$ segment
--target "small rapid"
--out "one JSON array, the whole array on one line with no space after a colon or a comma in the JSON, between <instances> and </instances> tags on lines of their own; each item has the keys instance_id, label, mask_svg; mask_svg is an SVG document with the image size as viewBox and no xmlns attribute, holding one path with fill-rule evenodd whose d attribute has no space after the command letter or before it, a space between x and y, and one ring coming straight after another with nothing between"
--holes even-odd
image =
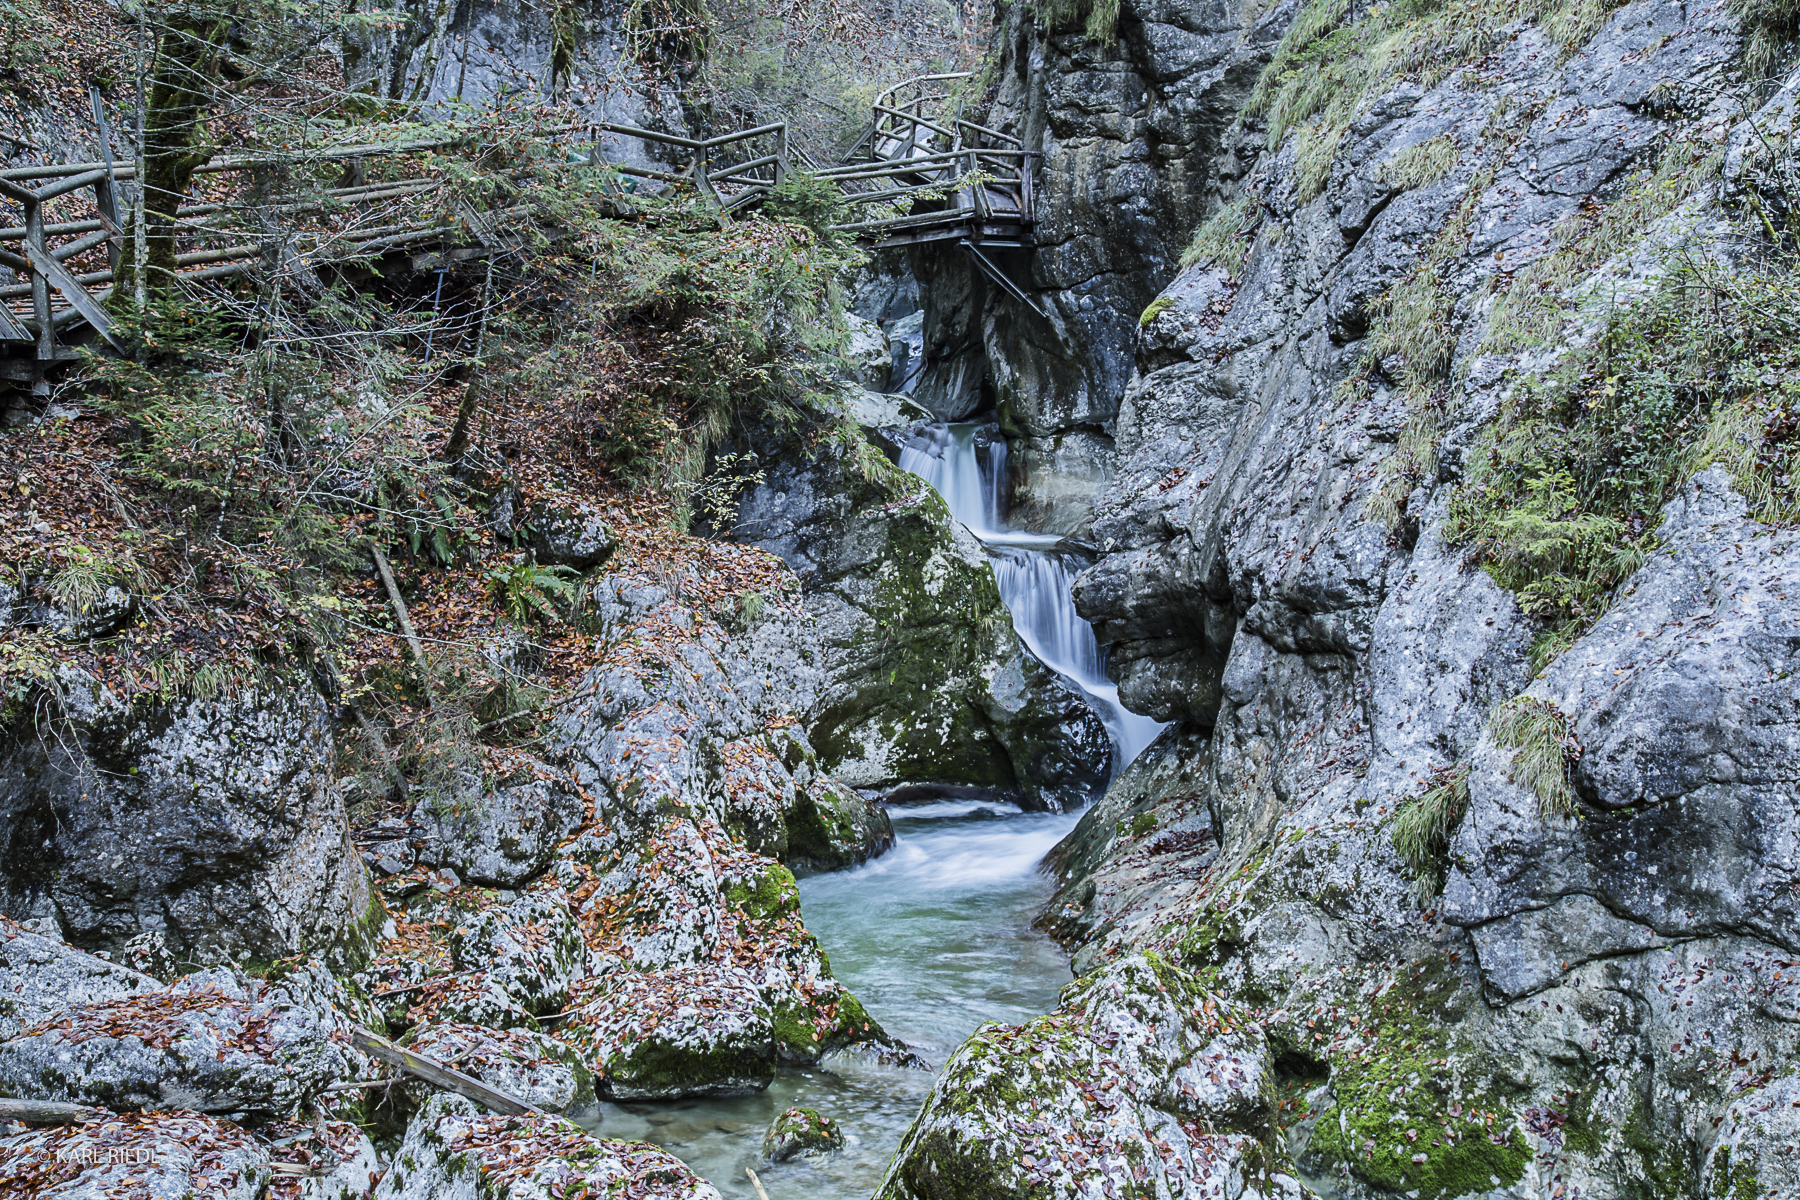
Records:
<instances>
[{"instance_id":1,"label":"small rapid","mask_svg":"<svg viewBox=\"0 0 1800 1200\"><path fill-rule=\"evenodd\" d=\"M1072 978L1063 952L1031 924L1052 892L1053 880L1038 868L1044 854L1075 827L1074 814L1025 813L995 801L944 800L891 809L898 844L884 856L851 870L804 879L799 884L804 919L829 956L833 972L892 1034L918 1049L934 1070L907 1070L874 1065L851 1055L831 1055L817 1069L782 1068L767 1091L753 1096L627 1105L603 1104L595 1127L600 1136L651 1141L675 1153L728 1197L754 1199L744 1168L755 1168L775 1200L868 1200L950 1053L984 1022L1022 1023L1054 1008L1058 991ZM790 1105L813 1107L841 1122L850 1143L828 1158L769 1164L760 1157L762 1130Z\"/></svg>"},{"instance_id":2,"label":"small rapid","mask_svg":"<svg viewBox=\"0 0 1800 1200\"><path fill-rule=\"evenodd\" d=\"M1114 773L1124 768L1158 735L1163 724L1124 709L1090 624L1077 614L1072 599L1073 578L1064 556L1054 549L1061 538L1010 528L1005 523L1006 442L997 436L988 442L984 456L976 438L981 422L928 425L900 452L899 466L925 479L943 497L953 516L984 544L992 562L997 585L1018 634L1037 658L1076 684L1087 697L1107 729L1115 749Z\"/></svg>"}]
</instances>

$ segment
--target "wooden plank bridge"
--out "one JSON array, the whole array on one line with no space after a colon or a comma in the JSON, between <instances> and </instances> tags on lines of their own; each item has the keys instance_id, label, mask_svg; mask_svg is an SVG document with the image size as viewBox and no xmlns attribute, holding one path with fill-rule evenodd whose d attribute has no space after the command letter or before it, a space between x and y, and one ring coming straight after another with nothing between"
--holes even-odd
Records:
<instances>
[{"instance_id":1,"label":"wooden plank bridge","mask_svg":"<svg viewBox=\"0 0 1800 1200\"><path fill-rule=\"evenodd\" d=\"M692 186L730 215L754 210L782 183L800 172L831 180L843 194L848 219L834 228L877 250L946 241L957 243L999 288L1035 312L1037 306L997 262L998 252L1029 250L1034 222L1033 153L1013 136L962 119L960 102L948 116L949 86L969 76L937 73L906 81L882 92L872 107L871 122L849 154L827 166L791 142L785 121L700 140L608 122L548 131L571 139L570 158L672 186ZM48 374L78 357L81 342L117 344L106 303L130 240L119 215L123 187L137 178L133 163L113 161L105 122L96 96L94 114L107 159L0 169L0 199L17 205L23 220L0 230L0 264L12 269L17 282L0 285L0 382L48 393ZM457 258L485 253L496 222L468 212L463 220L386 226L353 223L347 234L318 234L298 250L310 265L363 260L429 243L458 244ZM307 197L265 201L260 207L269 212L364 210L438 186L429 178L324 189ZM267 258L265 246L243 241L229 245L198 246L175 257L179 279L196 283L250 272ZM425 153L455 145L462 135L389 144L348 144L314 149L309 156L356 164L372 158ZM658 169L606 162L598 140L610 134L674 148L688 162ZM223 231L207 221L232 205L196 199L181 206L176 219L193 243ZM215 159L197 169L198 176L257 171L296 161L296 156L248 155Z\"/></svg>"}]
</instances>

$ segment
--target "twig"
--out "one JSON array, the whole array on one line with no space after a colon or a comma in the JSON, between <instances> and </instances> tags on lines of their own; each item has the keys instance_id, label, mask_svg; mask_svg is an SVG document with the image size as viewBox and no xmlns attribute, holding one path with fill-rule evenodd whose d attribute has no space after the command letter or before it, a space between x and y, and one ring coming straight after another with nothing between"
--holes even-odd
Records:
<instances>
[{"instance_id":1,"label":"twig","mask_svg":"<svg viewBox=\"0 0 1800 1200\"><path fill-rule=\"evenodd\" d=\"M430 670L422 645L413 627L404 601L385 555L377 544L371 541L369 549L394 609L401 632L408 644L417 668L428 706L435 711L436 699L430 680Z\"/></svg>"},{"instance_id":2,"label":"twig","mask_svg":"<svg viewBox=\"0 0 1800 1200\"><path fill-rule=\"evenodd\" d=\"M369 993L370 998L399 994L427 987L439 982L450 980L478 973L480 969L476 968L453 974L443 975L418 983L383 989Z\"/></svg>"},{"instance_id":3,"label":"twig","mask_svg":"<svg viewBox=\"0 0 1800 1200\"><path fill-rule=\"evenodd\" d=\"M761 1200L769 1200L769 1197L754 1169L746 1167L746 1175L748 1176Z\"/></svg>"}]
</instances>

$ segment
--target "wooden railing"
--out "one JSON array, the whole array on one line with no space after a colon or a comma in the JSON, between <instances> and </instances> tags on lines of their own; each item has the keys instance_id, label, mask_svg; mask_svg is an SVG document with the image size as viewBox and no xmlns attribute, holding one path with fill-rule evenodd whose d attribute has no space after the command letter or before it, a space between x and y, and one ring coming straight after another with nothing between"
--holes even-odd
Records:
<instances>
[{"instance_id":1,"label":"wooden railing","mask_svg":"<svg viewBox=\"0 0 1800 1200\"><path fill-rule=\"evenodd\" d=\"M611 122L544 131L548 136L612 134L677 148L691 160L668 170L605 162L622 175L694 187L729 213L752 209L799 169L834 181L844 194L853 218L835 227L877 247L956 238L1005 290L1031 303L981 251L981 247L1027 247L1034 220L1033 158L1016 137L962 118L960 100L947 115L951 85L970 76L958 73L920 76L895 85L877 96L864 136L845 159L824 167L791 141L785 121L700 140ZM0 169L0 195L21 205L23 224L0 230L0 262L23 277L23 282L0 287L0 378L40 383L47 368L76 354L58 347L58 332L85 321L104 340L120 349L105 305L127 244L119 214L120 184L136 180L135 165L107 160ZM199 175L422 153L451 147L467 136L460 134L399 143L358 143L310 148L301 154L220 157L196 169ZM356 229L350 234L315 234L300 251L341 261L460 234L457 222L437 221ZM431 179L406 179L269 200L264 209L293 214L407 198L440 185ZM189 249L175 258L178 275L189 282L223 278L253 269L265 252L258 243ZM206 222L232 205L200 201L181 205L176 220L196 238L230 232ZM91 190L93 217L49 221L47 207L64 196ZM78 273L69 265L105 247L106 267ZM571 158L600 165L604 158L593 149ZM104 121L96 107L102 145L108 145ZM15 312L9 305L28 298L28 312Z\"/></svg>"}]
</instances>

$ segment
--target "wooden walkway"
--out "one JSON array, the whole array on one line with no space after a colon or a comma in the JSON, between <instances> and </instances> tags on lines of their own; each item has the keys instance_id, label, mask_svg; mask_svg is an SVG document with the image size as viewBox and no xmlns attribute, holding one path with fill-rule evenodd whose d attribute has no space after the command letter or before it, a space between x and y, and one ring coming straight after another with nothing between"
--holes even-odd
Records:
<instances>
[{"instance_id":1,"label":"wooden walkway","mask_svg":"<svg viewBox=\"0 0 1800 1200\"><path fill-rule=\"evenodd\" d=\"M834 228L877 250L951 240L962 247L978 268L1014 299L1037 311L1030 298L1000 267L996 252L1029 250L1034 219L1033 153L1011 136L962 119L960 103L948 114L949 86L969 76L943 73L911 79L883 92L873 104L870 124L849 156L825 166L791 143L786 122L704 140L611 123L549 131L594 143L600 135L624 136L675 148L688 161L665 170L606 163L619 173L674 185L692 185L728 213L749 212L798 171L834 181L845 196L850 219ZM22 280L0 288L0 380L48 393L47 375L79 355L71 346L85 339L117 344L105 304L129 241L120 216L121 185L135 180L134 165L111 161L107 160L0 169L0 197L20 206L23 224L0 230L0 262ZM298 250L311 265L366 259L424 243L454 241L480 255L490 221L465 213L462 221L352 228L346 235L317 234ZM431 179L332 188L303 199L275 199L264 206L279 212L363 210L437 186ZM180 253L175 260L181 279L197 282L249 272L265 259L265 247L247 242ZM350 144L313 149L306 157L353 163L376 157L427 153L456 144L455 137L390 144ZM203 176L276 167L297 159L263 155L215 159L197 170ZM181 207L176 219L200 240L227 203L194 201ZM571 149L571 161L605 163L596 145L584 153ZM96 105L103 146L109 142Z\"/></svg>"}]
</instances>

